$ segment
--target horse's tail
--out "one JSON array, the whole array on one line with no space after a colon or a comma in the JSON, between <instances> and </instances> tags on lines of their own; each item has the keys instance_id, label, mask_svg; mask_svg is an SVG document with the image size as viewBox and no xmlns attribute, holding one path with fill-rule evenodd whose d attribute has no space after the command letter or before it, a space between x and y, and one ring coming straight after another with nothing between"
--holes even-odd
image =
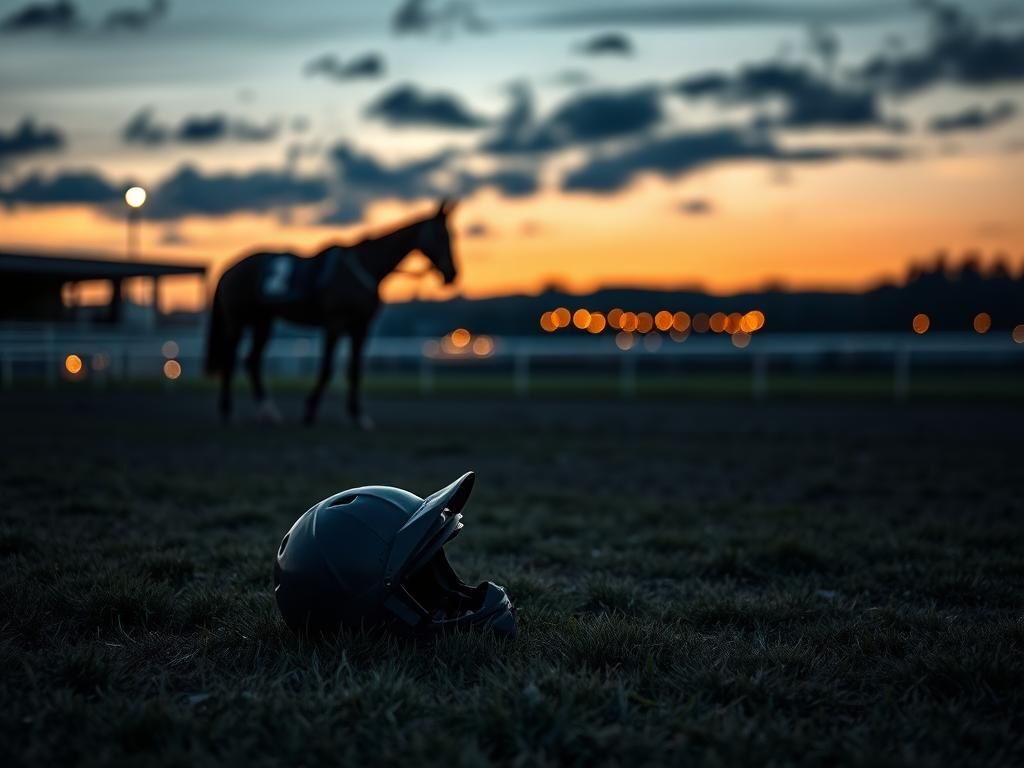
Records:
<instances>
[{"instance_id":1,"label":"horse's tail","mask_svg":"<svg viewBox=\"0 0 1024 768\"><path fill-rule=\"evenodd\" d=\"M224 321L224 309L220 282L215 290L210 310L207 338L205 362L205 373L210 376L219 374L223 369L227 352L225 340Z\"/></svg>"}]
</instances>

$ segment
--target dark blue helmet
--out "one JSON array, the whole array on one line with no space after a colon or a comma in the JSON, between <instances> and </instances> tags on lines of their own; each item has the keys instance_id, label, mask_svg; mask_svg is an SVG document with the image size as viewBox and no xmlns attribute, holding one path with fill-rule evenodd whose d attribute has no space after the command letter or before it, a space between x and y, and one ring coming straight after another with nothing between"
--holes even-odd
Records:
<instances>
[{"instance_id":1,"label":"dark blue helmet","mask_svg":"<svg viewBox=\"0 0 1024 768\"><path fill-rule=\"evenodd\" d=\"M329 631L343 625L351 627L389 626L400 631L422 635L453 628L473 627L511 636L515 631L514 611L505 589L489 581L473 587L462 582L448 561L443 547L463 528L461 511L474 485L474 473L468 472L455 482L424 499L402 489L383 486L360 487L332 495L306 511L282 539L274 566L274 587L277 604L287 624L295 630Z\"/></svg>"}]
</instances>

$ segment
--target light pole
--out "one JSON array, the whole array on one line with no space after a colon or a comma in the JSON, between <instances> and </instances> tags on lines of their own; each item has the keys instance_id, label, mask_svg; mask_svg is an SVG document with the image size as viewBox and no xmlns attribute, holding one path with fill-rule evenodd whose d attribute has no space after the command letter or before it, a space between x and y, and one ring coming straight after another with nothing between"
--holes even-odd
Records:
<instances>
[{"instance_id":1,"label":"light pole","mask_svg":"<svg viewBox=\"0 0 1024 768\"><path fill-rule=\"evenodd\" d=\"M138 223L141 216L141 210L146 201L147 193L142 187L134 186L126 190L124 198L128 207L127 256L129 262L138 258Z\"/></svg>"},{"instance_id":2,"label":"light pole","mask_svg":"<svg viewBox=\"0 0 1024 768\"><path fill-rule=\"evenodd\" d=\"M139 256L139 235L138 231L141 218L141 210L146 201L147 195L145 189L139 186L132 186L126 190L124 197L125 202L128 207L127 220L126 257L128 261L136 261ZM144 300L139 295L139 301ZM133 292L128 290L129 295Z\"/></svg>"}]
</instances>

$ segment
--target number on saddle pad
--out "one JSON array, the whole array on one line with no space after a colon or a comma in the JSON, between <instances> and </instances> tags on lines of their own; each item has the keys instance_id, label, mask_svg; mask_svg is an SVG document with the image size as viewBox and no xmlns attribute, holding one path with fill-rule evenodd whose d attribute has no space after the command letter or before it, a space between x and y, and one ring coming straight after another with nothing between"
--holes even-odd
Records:
<instances>
[{"instance_id":1,"label":"number on saddle pad","mask_svg":"<svg viewBox=\"0 0 1024 768\"><path fill-rule=\"evenodd\" d=\"M290 285L290 278L292 274L294 260L291 256L281 255L272 258L268 265L263 288L266 295L273 297L281 297L288 293Z\"/></svg>"}]
</instances>

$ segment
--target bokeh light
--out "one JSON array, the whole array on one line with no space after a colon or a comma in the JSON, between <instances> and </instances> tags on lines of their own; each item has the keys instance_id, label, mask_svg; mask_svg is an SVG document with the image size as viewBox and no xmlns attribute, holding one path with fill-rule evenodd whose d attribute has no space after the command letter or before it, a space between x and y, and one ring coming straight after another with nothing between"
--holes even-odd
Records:
<instances>
[{"instance_id":1,"label":"bokeh light","mask_svg":"<svg viewBox=\"0 0 1024 768\"><path fill-rule=\"evenodd\" d=\"M138 186L133 186L126 190L124 198L127 205L134 209L140 208L145 204L147 197L146 190Z\"/></svg>"},{"instance_id":2,"label":"bokeh light","mask_svg":"<svg viewBox=\"0 0 1024 768\"><path fill-rule=\"evenodd\" d=\"M591 314L588 310L581 308L575 311L572 318L574 326L578 329L583 330L587 328L590 321Z\"/></svg>"},{"instance_id":3,"label":"bokeh light","mask_svg":"<svg viewBox=\"0 0 1024 768\"><path fill-rule=\"evenodd\" d=\"M637 330L638 326L638 318L636 314L631 312L625 312L621 315L619 327L626 333L631 333Z\"/></svg>"},{"instance_id":4,"label":"bokeh light","mask_svg":"<svg viewBox=\"0 0 1024 768\"><path fill-rule=\"evenodd\" d=\"M632 332L620 331L616 336L615 342L617 347L621 350L626 351L632 349L635 342L635 338Z\"/></svg>"},{"instance_id":5,"label":"bokeh light","mask_svg":"<svg viewBox=\"0 0 1024 768\"><path fill-rule=\"evenodd\" d=\"M637 331L642 334L650 333L654 326L654 320L652 315L647 312L642 312L637 315Z\"/></svg>"},{"instance_id":6,"label":"bokeh light","mask_svg":"<svg viewBox=\"0 0 1024 768\"><path fill-rule=\"evenodd\" d=\"M571 316L569 310L564 307L559 307L551 313L557 328L567 328L571 321Z\"/></svg>"},{"instance_id":7,"label":"bokeh light","mask_svg":"<svg viewBox=\"0 0 1024 768\"><path fill-rule=\"evenodd\" d=\"M763 314L755 310L743 314L740 320L739 326L739 330L748 334L753 333L760 329L763 324Z\"/></svg>"},{"instance_id":8,"label":"bokeh light","mask_svg":"<svg viewBox=\"0 0 1024 768\"><path fill-rule=\"evenodd\" d=\"M709 329L709 316L705 313L701 312L694 315L692 319L692 327L695 332L700 333L706 333Z\"/></svg>"},{"instance_id":9,"label":"bokeh light","mask_svg":"<svg viewBox=\"0 0 1024 768\"><path fill-rule=\"evenodd\" d=\"M607 322L610 327L617 330L620 326L620 322L623 314L623 310L619 308L614 308L607 314Z\"/></svg>"},{"instance_id":10,"label":"bokeh light","mask_svg":"<svg viewBox=\"0 0 1024 768\"><path fill-rule=\"evenodd\" d=\"M973 329L979 334L986 334L991 328L992 323L991 316L986 312L981 312L976 315L973 321Z\"/></svg>"},{"instance_id":11,"label":"bokeh light","mask_svg":"<svg viewBox=\"0 0 1024 768\"><path fill-rule=\"evenodd\" d=\"M930 324L930 319L928 315L923 313L917 313L912 320L912 327L914 332L920 335L924 334L929 330Z\"/></svg>"},{"instance_id":12,"label":"bokeh light","mask_svg":"<svg viewBox=\"0 0 1024 768\"><path fill-rule=\"evenodd\" d=\"M663 341L660 333L654 332L645 336L643 340L644 348L649 351L654 352L661 348Z\"/></svg>"},{"instance_id":13,"label":"bokeh light","mask_svg":"<svg viewBox=\"0 0 1024 768\"><path fill-rule=\"evenodd\" d=\"M603 314L599 312L591 313L587 330L592 334L599 334L606 328L607 322Z\"/></svg>"},{"instance_id":14,"label":"bokeh light","mask_svg":"<svg viewBox=\"0 0 1024 768\"><path fill-rule=\"evenodd\" d=\"M1024 344L1024 324L1019 324L1015 326L1012 332L1012 338L1015 343L1020 344Z\"/></svg>"},{"instance_id":15,"label":"bokeh light","mask_svg":"<svg viewBox=\"0 0 1024 768\"><path fill-rule=\"evenodd\" d=\"M469 331L463 328L458 328L451 332L450 336L453 346L459 349L465 348L470 343L471 335Z\"/></svg>"},{"instance_id":16,"label":"bokeh light","mask_svg":"<svg viewBox=\"0 0 1024 768\"><path fill-rule=\"evenodd\" d=\"M83 369L83 363L81 358L76 354L70 354L66 356L64 363L66 371L72 375L78 375Z\"/></svg>"},{"instance_id":17,"label":"bokeh light","mask_svg":"<svg viewBox=\"0 0 1024 768\"><path fill-rule=\"evenodd\" d=\"M690 334L689 330L683 331L679 331L673 328L670 332L670 337L674 342L679 343L686 341Z\"/></svg>"},{"instance_id":18,"label":"bokeh light","mask_svg":"<svg viewBox=\"0 0 1024 768\"><path fill-rule=\"evenodd\" d=\"M689 330L691 323L691 319L688 313L684 311L677 311L672 318L672 328L677 332L683 333Z\"/></svg>"},{"instance_id":19,"label":"bokeh light","mask_svg":"<svg viewBox=\"0 0 1024 768\"><path fill-rule=\"evenodd\" d=\"M547 311L542 314L540 320L540 327L546 332L550 333L556 331L558 327L552 312Z\"/></svg>"},{"instance_id":20,"label":"bokeh light","mask_svg":"<svg viewBox=\"0 0 1024 768\"><path fill-rule=\"evenodd\" d=\"M741 331L742 314L738 312L732 312L726 318L726 322L725 331L731 335Z\"/></svg>"},{"instance_id":21,"label":"bokeh light","mask_svg":"<svg viewBox=\"0 0 1024 768\"><path fill-rule=\"evenodd\" d=\"M708 320L710 330L715 333L721 333L725 330L727 319L725 314L721 312L714 312Z\"/></svg>"},{"instance_id":22,"label":"bokeh light","mask_svg":"<svg viewBox=\"0 0 1024 768\"><path fill-rule=\"evenodd\" d=\"M478 356L485 357L492 355L494 349L494 341L488 336L482 335L473 340L472 346L472 352Z\"/></svg>"},{"instance_id":23,"label":"bokeh light","mask_svg":"<svg viewBox=\"0 0 1024 768\"><path fill-rule=\"evenodd\" d=\"M164 342L161 348L164 357L169 359L178 357L179 353L179 345L173 340L169 340Z\"/></svg>"},{"instance_id":24,"label":"bokeh light","mask_svg":"<svg viewBox=\"0 0 1024 768\"><path fill-rule=\"evenodd\" d=\"M180 363L176 360L167 360L163 366L163 372L166 378L170 380L176 380L181 376L182 370Z\"/></svg>"},{"instance_id":25,"label":"bokeh light","mask_svg":"<svg viewBox=\"0 0 1024 768\"><path fill-rule=\"evenodd\" d=\"M661 310L655 315L654 320L655 326L659 331L666 332L673 326L673 314L665 310Z\"/></svg>"},{"instance_id":26,"label":"bokeh light","mask_svg":"<svg viewBox=\"0 0 1024 768\"><path fill-rule=\"evenodd\" d=\"M734 347L742 349L747 347L750 343L751 337L749 333L744 331L737 331L731 335L731 340Z\"/></svg>"}]
</instances>

